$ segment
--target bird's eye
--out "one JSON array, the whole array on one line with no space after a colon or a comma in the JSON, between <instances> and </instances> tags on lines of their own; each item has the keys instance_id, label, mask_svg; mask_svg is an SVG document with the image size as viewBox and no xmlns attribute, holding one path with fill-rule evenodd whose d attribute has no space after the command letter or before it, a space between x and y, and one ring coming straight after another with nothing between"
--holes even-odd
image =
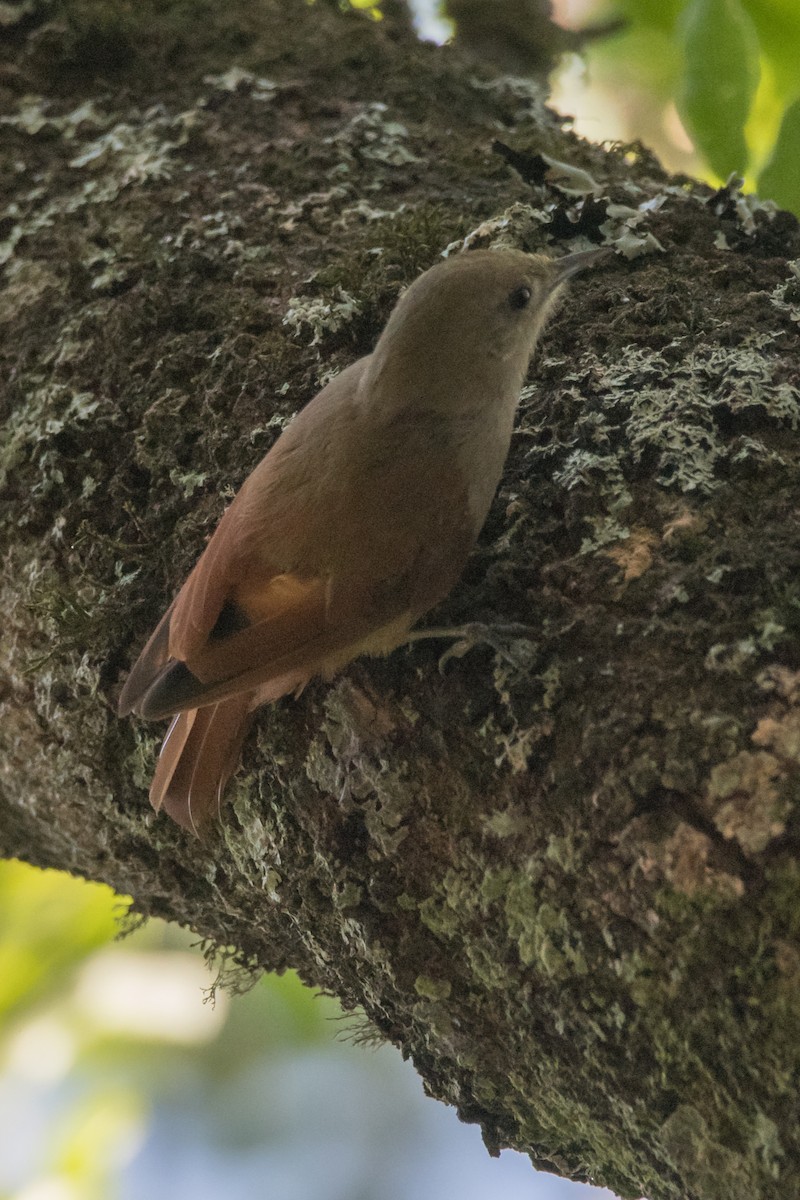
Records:
<instances>
[{"instance_id":1,"label":"bird's eye","mask_svg":"<svg viewBox=\"0 0 800 1200\"><path fill-rule=\"evenodd\" d=\"M530 287L526 285L521 285L514 288L510 293L508 299L511 308L515 310L522 310L527 306L532 296L532 292Z\"/></svg>"}]
</instances>

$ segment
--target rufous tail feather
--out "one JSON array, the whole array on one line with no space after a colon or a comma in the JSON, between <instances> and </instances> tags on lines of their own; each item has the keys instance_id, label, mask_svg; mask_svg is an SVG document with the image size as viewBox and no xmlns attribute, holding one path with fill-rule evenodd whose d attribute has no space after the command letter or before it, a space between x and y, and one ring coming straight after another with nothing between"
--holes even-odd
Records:
<instances>
[{"instance_id":1,"label":"rufous tail feather","mask_svg":"<svg viewBox=\"0 0 800 1200\"><path fill-rule=\"evenodd\" d=\"M180 713L174 719L165 738L150 791L150 800L156 812L162 808L181 826L199 836L210 821L219 818L225 786L235 767L252 718L253 694L246 691L209 706Z\"/></svg>"}]
</instances>

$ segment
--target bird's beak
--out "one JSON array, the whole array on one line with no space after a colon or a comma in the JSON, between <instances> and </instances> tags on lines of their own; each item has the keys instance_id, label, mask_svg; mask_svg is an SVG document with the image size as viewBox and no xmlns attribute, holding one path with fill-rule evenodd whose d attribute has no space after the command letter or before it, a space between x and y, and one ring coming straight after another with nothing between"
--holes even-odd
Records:
<instances>
[{"instance_id":1,"label":"bird's beak","mask_svg":"<svg viewBox=\"0 0 800 1200\"><path fill-rule=\"evenodd\" d=\"M597 263L613 255L613 250L608 246L595 249L573 253L553 261L554 268L553 287L557 286L573 275L593 266Z\"/></svg>"}]
</instances>

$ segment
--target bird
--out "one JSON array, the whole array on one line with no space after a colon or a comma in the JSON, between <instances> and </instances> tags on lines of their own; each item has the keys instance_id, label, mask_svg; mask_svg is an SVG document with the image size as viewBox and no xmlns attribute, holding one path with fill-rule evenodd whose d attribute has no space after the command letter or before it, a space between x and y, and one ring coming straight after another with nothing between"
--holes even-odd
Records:
<instances>
[{"instance_id":1,"label":"bird","mask_svg":"<svg viewBox=\"0 0 800 1200\"><path fill-rule=\"evenodd\" d=\"M133 665L119 697L118 712L153 720L171 718L150 789L150 804L198 837L221 817L226 784L235 769L255 708L301 690L314 676L329 679L358 656L387 654L411 638L417 622L455 587L485 521L503 471L520 392L535 345L567 279L610 253L603 247L555 258L513 249L466 250L442 259L418 277L399 298L372 352L340 371L290 422L238 491L192 570Z\"/></svg>"}]
</instances>

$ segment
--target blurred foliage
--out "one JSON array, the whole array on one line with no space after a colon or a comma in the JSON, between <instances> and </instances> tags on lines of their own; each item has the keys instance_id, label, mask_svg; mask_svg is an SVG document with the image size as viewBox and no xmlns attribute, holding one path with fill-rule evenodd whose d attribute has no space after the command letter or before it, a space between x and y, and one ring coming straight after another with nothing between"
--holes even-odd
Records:
<instances>
[{"instance_id":1,"label":"blurred foliage","mask_svg":"<svg viewBox=\"0 0 800 1200\"><path fill-rule=\"evenodd\" d=\"M96 884L82 884L66 874L38 871L20 862L0 862L0 1036L11 1018L59 991L79 963L89 954L112 939L119 930L119 919L126 911L126 904L107 887Z\"/></svg>"},{"instance_id":2,"label":"blurred foliage","mask_svg":"<svg viewBox=\"0 0 800 1200\"><path fill-rule=\"evenodd\" d=\"M454 30L459 43L478 56L490 60L505 71L523 75L547 75L561 54L580 50L592 41L616 32L624 25L620 19L612 17L578 30L566 29L553 19L553 6L550 0L457 0L440 0L440 12Z\"/></svg>"},{"instance_id":3,"label":"blurred foliage","mask_svg":"<svg viewBox=\"0 0 800 1200\"><path fill-rule=\"evenodd\" d=\"M577 49L585 56L592 85L613 94L617 106L625 112L630 138L644 141L667 159L667 166L694 170L717 184L735 172L764 197L800 214L800 0L595 0L576 5L564 0L436 0L438 14L455 25L457 41L511 73L536 74L551 64L555 55ZM670 156L664 126L670 123L670 113L676 112L697 153ZM552 21L574 13L580 8L579 29L564 30ZM419 10L426 7L426 0L409 0Z\"/></svg>"},{"instance_id":4,"label":"blurred foliage","mask_svg":"<svg viewBox=\"0 0 800 1200\"><path fill-rule=\"evenodd\" d=\"M613 11L626 19L626 31L603 48L603 53L627 75L636 77L641 88L650 91L665 104L673 100L686 130L715 180L724 180L732 171L740 174L765 197L800 214L798 167L800 158L800 5L796 0L614 0Z\"/></svg>"},{"instance_id":5,"label":"blurred foliage","mask_svg":"<svg viewBox=\"0 0 800 1200\"><path fill-rule=\"evenodd\" d=\"M66 1067L74 1057L71 1039L47 1014L67 994L82 963L116 936L128 906L106 886L84 883L58 871L40 871L18 861L0 862L0 1080L8 1073L15 1093L15 1068L32 1047L39 1058L38 1073L58 1074L60 1060ZM65 1114L54 1119L48 1144L41 1147L37 1184L85 1200L101 1200L109 1194L108 1185L116 1159L115 1150L141 1103L128 1090L115 1087L77 1098Z\"/></svg>"},{"instance_id":6,"label":"blurred foliage","mask_svg":"<svg viewBox=\"0 0 800 1200\"><path fill-rule=\"evenodd\" d=\"M692 0L681 15L675 30L683 57L683 68L678 85L677 106L686 128L719 177L742 168L750 160L744 130L758 86L760 71L758 39L752 22L737 0Z\"/></svg>"},{"instance_id":7,"label":"blurred foliage","mask_svg":"<svg viewBox=\"0 0 800 1200\"><path fill-rule=\"evenodd\" d=\"M6 988L0 1023L0 1200L204 1200L221 1195L238 1200L264 1195L322 1196L329 1200L431 1200L445 1193L467 1200L525 1200L533 1189L542 1200L611 1200L610 1194L546 1176L534 1177L524 1155L486 1156L478 1130L461 1124L452 1111L424 1097L419 1081L390 1046L367 1052L341 1042L364 1040L364 1022L303 985L294 973L264 977L246 995L211 994L214 978L190 932L153 920L119 940L117 917L125 908L109 889L17 863L0 863L0 975Z\"/></svg>"},{"instance_id":8,"label":"blurred foliage","mask_svg":"<svg viewBox=\"0 0 800 1200\"><path fill-rule=\"evenodd\" d=\"M9 1141L0 1160L1 1200L26 1200L39 1194L81 1200L106 1200L115 1193L115 1182L139 1150L152 1125L156 1105L179 1094L205 1096L211 1108L231 1109L214 1098L237 1073L251 1068L256 1054L272 1056L328 1044L339 1009L332 1000L321 1000L291 973L262 980L249 994L233 1001L219 993L214 1006L205 1005L213 980L190 933L154 920L119 939L132 925L127 919L128 903L106 887L13 861L0 863L0 1128L9 1133L10 1118L34 1125L46 1113L36 1139L34 1174L21 1151L16 1165ZM236 1021L227 1019L235 1005Z\"/></svg>"}]
</instances>

